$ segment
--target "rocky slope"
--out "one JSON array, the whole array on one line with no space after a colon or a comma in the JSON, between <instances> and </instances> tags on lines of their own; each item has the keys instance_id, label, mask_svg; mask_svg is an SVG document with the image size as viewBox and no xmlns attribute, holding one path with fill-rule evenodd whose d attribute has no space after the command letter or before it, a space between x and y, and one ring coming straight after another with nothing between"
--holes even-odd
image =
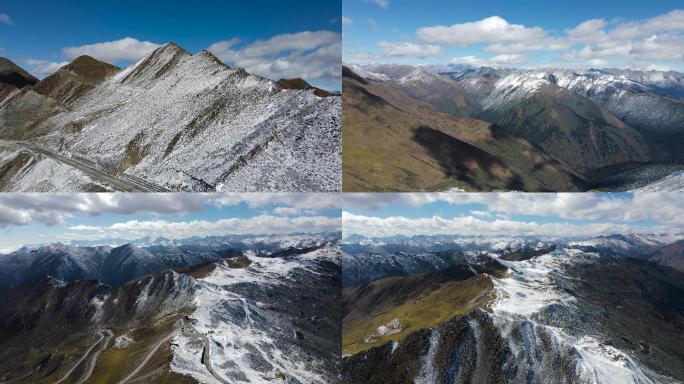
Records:
<instances>
[{"instance_id":1,"label":"rocky slope","mask_svg":"<svg viewBox=\"0 0 684 384\"><path fill-rule=\"evenodd\" d=\"M265 254L251 250L243 254L227 256L216 262L155 272L118 286L107 285L93 280L76 280L68 282L49 277L0 293L0 380L39 383L72 382L236 383L277 380L282 382L333 383L339 381L340 321L341 315L339 283L340 279L339 246L335 243L320 243L302 236L299 241L316 243L316 247Z\"/></svg>"},{"instance_id":2,"label":"rocky slope","mask_svg":"<svg viewBox=\"0 0 684 384\"><path fill-rule=\"evenodd\" d=\"M346 65L343 69L344 128L345 138L343 143L344 189L348 191L366 191L370 190L393 191L462 189L460 190L528 190L537 191L560 190L577 190L582 188L582 179L554 157L547 156L522 137L497 125L478 120L458 117L451 113L442 112L430 102L443 105L469 105L467 101L445 87L454 82L424 71L415 71L406 73L406 69L372 75L365 71L365 75L383 80L365 79ZM437 88L445 89L443 95L433 92ZM430 95L441 99L421 100ZM415 84L432 84L423 88ZM445 101L447 96L453 99Z\"/></svg>"},{"instance_id":3,"label":"rocky slope","mask_svg":"<svg viewBox=\"0 0 684 384\"><path fill-rule=\"evenodd\" d=\"M675 383L684 380L682 346L678 336L684 327L683 274L671 268L665 268L653 263L611 254L568 248L559 243L561 248L523 258L504 258L502 253L488 252L480 254L500 267L494 270L462 269L463 273L437 278L431 273L409 277L381 279L369 284L345 288L345 319L343 323L344 369L345 381L351 383L436 383L494 383L504 381L514 383L572 382L577 383ZM424 302L437 303L443 308L440 315L424 317ZM365 337L354 332L358 328L370 330ZM414 281L422 276L426 289ZM377 302L383 309L378 313L372 311Z\"/></svg>"},{"instance_id":4,"label":"rocky slope","mask_svg":"<svg viewBox=\"0 0 684 384\"><path fill-rule=\"evenodd\" d=\"M310 235L299 234L291 235L246 235L183 239L177 240L173 243L168 242L146 243L144 239L138 241L139 246L128 243L117 246L75 246L56 243L35 248L25 247L6 255L0 255L0 291L25 284L49 276L67 282L78 280L94 280L113 286L119 286L135 278L167 268L188 268L228 258L242 258L247 251L262 256L276 257L280 254L295 254L312 249L324 244L337 242L340 236L336 232Z\"/></svg>"},{"instance_id":5,"label":"rocky slope","mask_svg":"<svg viewBox=\"0 0 684 384\"><path fill-rule=\"evenodd\" d=\"M320 92L312 88L285 86L225 65L206 51L193 55L171 43L161 47L136 63L120 71L90 58L79 58L50 77L0 105L0 139L29 141L53 153L77 160L104 173L120 178L136 178L159 187L172 190L273 191L335 191L340 189L340 100L339 96L319 97ZM29 151L31 159L17 159L27 152L26 148L10 147L4 150L2 168L17 162L4 188L12 190L82 190L92 183L105 190L114 187L51 158ZM77 172L66 183L61 180L68 171ZM50 185L38 185L41 179L49 181Z\"/></svg>"}]
</instances>

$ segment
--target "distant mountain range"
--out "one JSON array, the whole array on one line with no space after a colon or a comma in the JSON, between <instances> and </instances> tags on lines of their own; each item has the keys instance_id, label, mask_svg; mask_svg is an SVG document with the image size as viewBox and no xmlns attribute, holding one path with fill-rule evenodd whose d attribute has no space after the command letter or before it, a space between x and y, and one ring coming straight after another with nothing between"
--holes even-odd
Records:
<instances>
[{"instance_id":1,"label":"distant mountain range","mask_svg":"<svg viewBox=\"0 0 684 384\"><path fill-rule=\"evenodd\" d=\"M457 236L422 236L376 239L348 236L343 247L343 371L345 383L536 383L559 382L586 383L675 383L684 381L682 332L684 328L684 274L681 235L652 235L616 234L583 240L545 240L528 237L491 239L467 237L459 241Z\"/></svg>"},{"instance_id":2,"label":"distant mountain range","mask_svg":"<svg viewBox=\"0 0 684 384\"><path fill-rule=\"evenodd\" d=\"M499 68L472 68L464 66L355 65L349 64L343 68L345 130L344 155L344 185L347 190L438 190L455 189L478 190L571 191L596 189L611 190L631 190L656 185L658 190L678 189L684 176L684 127L684 74L672 72L617 70L523 70Z\"/></svg>"},{"instance_id":3,"label":"distant mountain range","mask_svg":"<svg viewBox=\"0 0 684 384\"><path fill-rule=\"evenodd\" d=\"M0 294L0 381L41 383L98 381L123 382L224 383L238 381L284 381L320 384L334 382L339 378L341 303L339 299L340 265L339 234L284 236L279 242L273 235L265 242L258 240L243 249L234 248L234 243L221 244L217 236L202 245L159 245L140 248L129 244L118 247L78 247L56 244L0 256L1 281Z\"/></svg>"},{"instance_id":4,"label":"distant mountain range","mask_svg":"<svg viewBox=\"0 0 684 384\"><path fill-rule=\"evenodd\" d=\"M174 241L159 239L140 239L136 245L129 243L113 247L108 245L100 246L76 246L57 243L33 248L25 247L6 255L0 255L0 291L30 283L48 276L66 282L77 280L95 280L109 285L118 286L144 275L171 268L188 268L228 259L242 258L246 253L266 257L307 252L321 245L338 242L340 234L332 233L317 234L271 235L257 236L253 235L219 236L203 238L197 237Z\"/></svg>"},{"instance_id":5,"label":"distant mountain range","mask_svg":"<svg viewBox=\"0 0 684 384\"><path fill-rule=\"evenodd\" d=\"M340 189L340 115L341 101L339 96L311 86L302 79L283 79L277 82L249 74L243 68L230 68L207 51L192 55L172 42L157 49L136 63L122 69L86 56L81 56L40 82L4 58L0 65L0 164L0 189L8 191L156 191L167 190L190 191L336 191Z\"/></svg>"}]
</instances>

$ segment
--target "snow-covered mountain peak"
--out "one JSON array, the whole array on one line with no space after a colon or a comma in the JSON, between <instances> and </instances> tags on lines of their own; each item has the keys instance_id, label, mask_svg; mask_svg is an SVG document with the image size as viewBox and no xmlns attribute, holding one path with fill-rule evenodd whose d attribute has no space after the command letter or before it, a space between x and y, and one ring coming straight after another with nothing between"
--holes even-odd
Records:
<instances>
[{"instance_id":1,"label":"snow-covered mountain peak","mask_svg":"<svg viewBox=\"0 0 684 384\"><path fill-rule=\"evenodd\" d=\"M359 65L353 64L344 64L349 68L355 73L360 76L366 79L376 81L386 81L390 80L390 77L384 74L371 71Z\"/></svg>"}]
</instances>

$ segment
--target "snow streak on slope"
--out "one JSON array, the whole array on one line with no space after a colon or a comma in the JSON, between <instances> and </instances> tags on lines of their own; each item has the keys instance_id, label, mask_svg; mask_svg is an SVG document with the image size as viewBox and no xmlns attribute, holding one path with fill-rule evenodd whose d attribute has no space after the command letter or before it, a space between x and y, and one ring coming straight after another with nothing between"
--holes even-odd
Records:
<instances>
[{"instance_id":1,"label":"snow streak on slope","mask_svg":"<svg viewBox=\"0 0 684 384\"><path fill-rule=\"evenodd\" d=\"M556 278L568 278L562 275L564 266L573 263L592 262L598 255L570 249L556 252L524 261L515 262L499 261L509 267L512 276L500 279L493 278L497 291L497 299L492 308L495 322L503 329L512 329L519 321L524 320L527 327L524 340L527 351L540 348L544 338L530 335L544 334L546 338L552 338L552 343L559 350L574 350L577 377L581 383L612 383L639 384L656 383L653 374L642 367L627 354L609 345L602 343L599 337L594 335L572 336L563 329L541 324L538 317L541 311L553 306L572 307L576 298L565 292L556 284Z\"/></svg>"},{"instance_id":2,"label":"snow streak on slope","mask_svg":"<svg viewBox=\"0 0 684 384\"><path fill-rule=\"evenodd\" d=\"M673 173L660 180L646 185L633 191L634 192L677 192L684 191L684 171L678 171L680 172Z\"/></svg>"},{"instance_id":3,"label":"snow streak on slope","mask_svg":"<svg viewBox=\"0 0 684 384\"><path fill-rule=\"evenodd\" d=\"M70 110L54 116L42 125L53 132L40 140L42 145L61 153L80 156L96 162L98 166L113 173L124 172L174 190L274 191L336 191L340 189L340 124L341 102L339 97L322 98L314 95L312 90L284 90L272 81L249 74L241 69L230 69L207 52L192 55L172 44L167 44L128 68L107 79L73 105ZM65 127L77 127L74 132Z\"/></svg>"},{"instance_id":4,"label":"snow streak on slope","mask_svg":"<svg viewBox=\"0 0 684 384\"><path fill-rule=\"evenodd\" d=\"M512 276L499 279L493 278L497 292L497 299L493 306L495 312L515 314L529 316L552 304L570 303L575 300L571 295L561 292L554 284L553 275L562 268L562 264L569 261L565 258L552 254L548 254L523 261L506 261L501 259L497 261L509 268Z\"/></svg>"},{"instance_id":5,"label":"snow streak on slope","mask_svg":"<svg viewBox=\"0 0 684 384\"><path fill-rule=\"evenodd\" d=\"M270 290L292 294L297 288L292 284L301 284L294 275L299 272L314 276L320 274L317 264L323 262L338 263L339 251L337 246L330 245L307 254L284 258L264 258L249 254L252 264L245 268L230 268L223 262L208 276L198 280L198 293L196 297L196 310L190 317L193 329L205 336L211 345L209 358L214 370L225 380L232 383L247 382L255 383L287 378L288 382L315 383L329 383L332 378L320 356L311 355L297 343L314 336L306 336L293 329L287 315L280 312L277 307L291 303L271 302L273 295ZM204 351L203 346L191 333L181 332L174 339L172 371L190 375L204 383L220 382L200 362Z\"/></svg>"}]
</instances>

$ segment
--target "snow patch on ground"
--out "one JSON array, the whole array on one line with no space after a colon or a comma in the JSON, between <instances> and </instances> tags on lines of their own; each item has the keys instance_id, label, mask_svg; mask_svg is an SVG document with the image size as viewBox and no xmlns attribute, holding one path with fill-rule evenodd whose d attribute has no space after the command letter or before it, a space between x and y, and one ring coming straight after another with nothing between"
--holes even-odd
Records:
<instances>
[{"instance_id":1,"label":"snow patch on ground","mask_svg":"<svg viewBox=\"0 0 684 384\"><path fill-rule=\"evenodd\" d=\"M684 192L684 171L679 171L671 174L662 179L644 186L632 191L633 192Z\"/></svg>"},{"instance_id":2,"label":"snow patch on ground","mask_svg":"<svg viewBox=\"0 0 684 384\"><path fill-rule=\"evenodd\" d=\"M190 316L192 328L206 337L211 344L211 365L227 382L266 382L284 376L302 383L326 383L326 377L318 368L319 363L297 353L285 352L278 346L284 341L273 338L272 327L277 327L282 319L264 303L243 297L236 288L237 284L279 285L288 280L288 275L298 268L312 270L311 261L336 260L339 256L339 250L333 246L327 246L321 249L302 255L281 258L259 257L250 252L245 255L253 262L246 268L230 268L224 263L218 263L216 269L206 277L197 280L198 290L195 300L196 311ZM180 332L174 339L174 357L171 367L174 371L192 376L201 382L213 383L218 382L200 362L203 345L186 332ZM292 342L297 338L293 335Z\"/></svg>"}]
</instances>

